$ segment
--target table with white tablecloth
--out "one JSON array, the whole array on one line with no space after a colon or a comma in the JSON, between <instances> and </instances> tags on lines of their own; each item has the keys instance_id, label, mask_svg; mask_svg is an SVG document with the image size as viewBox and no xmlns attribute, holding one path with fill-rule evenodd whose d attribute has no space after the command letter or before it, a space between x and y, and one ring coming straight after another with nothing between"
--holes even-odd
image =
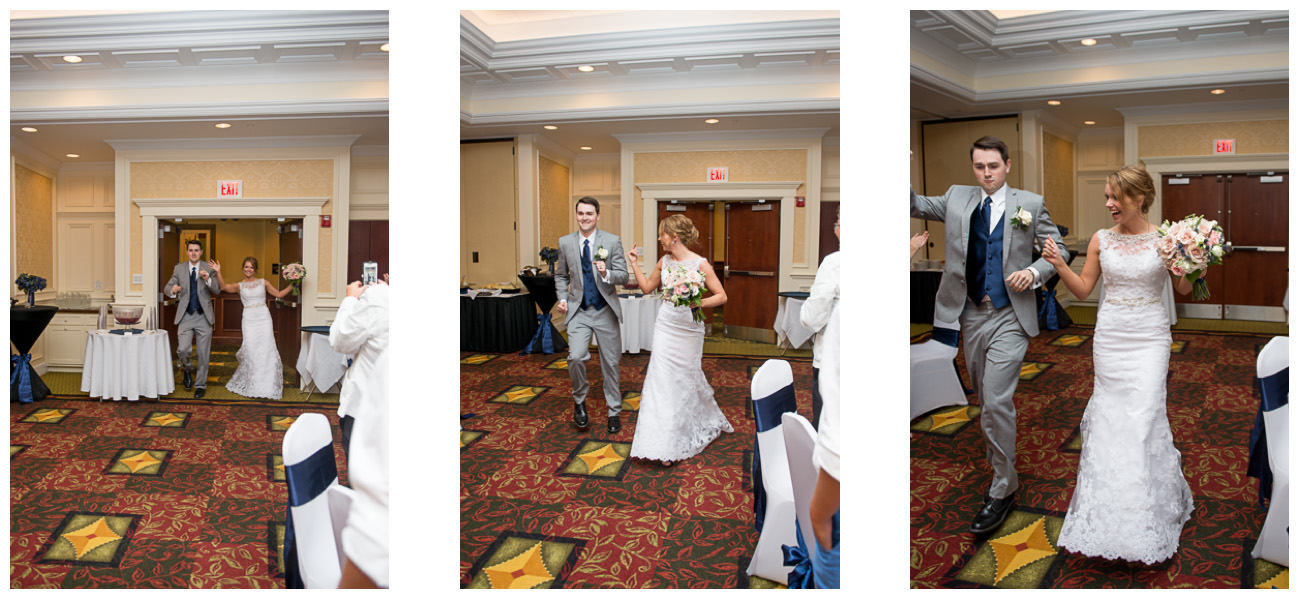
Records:
<instances>
[{"instance_id":1,"label":"table with white tablecloth","mask_svg":"<svg viewBox=\"0 0 1300 600\"><path fill-rule=\"evenodd\" d=\"M323 392L330 389L340 381L348 366L349 356L332 350L329 340L327 327L322 334L309 331L301 331L300 352L295 366L301 378L300 389L304 391L311 389Z\"/></svg>"},{"instance_id":2,"label":"table with white tablecloth","mask_svg":"<svg viewBox=\"0 0 1300 600\"><path fill-rule=\"evenodd\" d=\"M779 294L777 315L774 324L778 347L787 349L791 348L800 349L809 344L814 332L804 327L800 319L800 311L807 298L807 293L787 293Z\"/></svg>"},{"instance_id":3,"label":"table with white tablecloth","mask_svg":"<svg viewBox=\"0 0 1300 600\"><path fill-rule=\"evenodd\" d=\"M128 335L114 334L103 329L88 333L80 390L88 393L91 397L136 400L142 397L159 398L175 390L170 341L166 330L140 331Z\"/></svg>"},{"instance_id":4,"label":"table with white tablecloth","mask_svg":"<svg viewBox=\"0 0 1300 600\"><path fill-rule=\"evenodd\" d=\"M623 321L620 326L624 353L638 353L643 349L649 351L652 347L654 329L658 310L662 300L653 295L620 295L620 306L623 316Z\"/></svg>"}]
</instances>

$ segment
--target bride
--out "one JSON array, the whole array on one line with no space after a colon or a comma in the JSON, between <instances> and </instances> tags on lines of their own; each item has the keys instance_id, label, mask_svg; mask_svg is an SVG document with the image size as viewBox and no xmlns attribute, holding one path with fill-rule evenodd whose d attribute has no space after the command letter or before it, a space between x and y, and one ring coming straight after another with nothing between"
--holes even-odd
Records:
<instances>
[{"instance_id":1,"label":"bride","mask_svg":"<svg viewBox=\"0 0 1300 600\"><path fill-rule=\"evenodd\" d=\"M733 428L716 404L713 391L702 370L704 324L693 321L692 307L676 306L664 301L660 306L656 318L650 359L644 382L638 419L630 454L635 457L659 461L665 466L698 454L722 432L733 432ZM659 287L668 268L677 266L698 270L704 274L706 288L713 294L702 299L697 307L708 308L724 305L728 298L709 261L687 249L698 241L699 234L690 219L682 215L673 215L660 222L658 241L665 254L648 277L639 269L637 248L627 254L638 286L643 293L652 293Z\"/></svg>"},{"instance_id":2,"label":"bride","mask_svg":"<svg viewBox=\"0 0 1300 600\"><path fill-rule=\"evenodd\" d=\"M237 355L238 367L225 387L230 391L242 396L275 399L281 399L283 384L283 367L274 338L272 319L266 303L266 294L283 299L292 289L292 285L278 291L266 280L254 277L258 263L255 257L247 257L243 263L244 280L235 284L226 284L222 278L220 263L214 260L208 263L216 273L221 292L239 293L243 305L242 328L242 343Z\"/></svg>"},{"instance_id":3,"label":"bride","mask_svg":"<svg viewBox=\"0 0 1300 600\"><path fill-rule=\"evenodd\" d=\"M1153 564L1169 559L1176 553L1182 528L1193 510L1192 494L1181 469L1181 455L1174 445L1166 409L1166 385L1171 342L1169 309L1161 300L1169 276L1156 248L1160 237L1146 215L1155 195L1154 183L1146 170L1128 165L1107 177L1104 202L1116 226L1099 231L1090 241L1082 275L1070 271L1053 240L1044 241L1043 257L1053 264L1062 281L1077 298L1088 298L1100 276L1105 284L1094 336L1094 391L1081 420L1082 447L1075 490L1057 544L1062 548L1090 556ZM1190 292L1193 284L1183 276L1173 276L1173 287L1182 295Z\"/></svg>"}]
</instances>

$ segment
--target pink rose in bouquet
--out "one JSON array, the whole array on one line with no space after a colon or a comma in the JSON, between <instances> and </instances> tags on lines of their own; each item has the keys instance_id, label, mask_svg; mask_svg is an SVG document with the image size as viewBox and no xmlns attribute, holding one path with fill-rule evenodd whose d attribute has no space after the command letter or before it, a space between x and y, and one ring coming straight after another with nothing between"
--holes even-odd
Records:
<instances>
[{"instance_id":1,"label":"pink rose in bouquet","mask_svg":"<svg viewBox=\"0 0 1300 600\"><path fill-rule=\"evenodd\" d=\"M660 296L663 300L671 303L675 306L686 306L691 307L692 317L695 322L703 322L704 318L702 310L698 305L702 298L705 287L703 274L697 269L688 269L680 265L667 268L663 276L662 286Z\"/></svg>"},{"instance_id":2,"label":"pink rose in bouquet","mask_svg":"<svg viewBox=\"0 0 1300 600\"><path fill-rule=\"evenodd\" d=\"M1184 219L1175 223L1164 221L1158 229L1161 238L1157 245L1157 250L1168 269L1176 276L1185 276L1193 281L1193 297L1197 300L1208 299L1210 295L1204 276L1209 266L1222 263L1224 235L1222 229L1216 221L1207 219L1200 215L1190 215Z\"/></svg>"}]
</instances>

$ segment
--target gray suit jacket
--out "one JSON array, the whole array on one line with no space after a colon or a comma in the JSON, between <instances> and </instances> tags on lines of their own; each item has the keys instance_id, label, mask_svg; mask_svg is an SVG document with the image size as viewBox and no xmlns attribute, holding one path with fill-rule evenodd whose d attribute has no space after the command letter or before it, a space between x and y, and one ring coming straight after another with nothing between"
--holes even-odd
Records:
<instances>
[{"instance_id":1,"label":"gray suit jacket","mask_svg":"<svg viewBox=\"0 0 1300 600\"><path fill-rule=\"evenodd\" d=\"M163 289L164 293L170 296L170 291L173 285L180 285L182 289L177 293L178 303L178 308L174 322L178 325L184 316L189 305L190 288L189 281L189 262L183 262L177 264L171 277ZM199 261L198 268L209 273L208 279L205 283L200 275L197 279L199 294L200 306L207 321L212 325L215 321L215 315L212 298L219 294L219 289L215 273L205 262Z\"/></svg>"},{"instance_id":2,"label":"gray suit jacket","mask_svg":"<svg viewBox=\"0 0 1300 600\"><path fill-rule=\"evenodd\" d=\"M1044 259L1032 260L1034 242L1050 236L1060 248L1063 258L1068 261L1069 255L1040 195L1008 187L1003 217L1004 237L1002 259L1005 279L1013 273L1031 266L1039 273L1032 286L1018 293L1007 287L1013 310L1020 324L1030 337L1039 333L1034 289L1057 273L1054 267ZM978 205L984 198L983 189L977 186L952 186L944 196L919 196L911 189L911 217L944 222L946 251L944 271L936 298L936 316L943 321L956 322L963 311L967 294L966 267L971 218ZM1010 222L1018 206L1034 216L1026 229Z\"/></svg>"},{"instance_id":3,"label":"gray suit jacket","mask_svg":"<svg viewBox=\"0 0 1300 600\"><path fill-rule=\"evenodd\" d=\"M559 254L555 274L557 298L561 301L567 301L568 309L565 318L566 325L578 312L584 293L582 273L582 237L579 231L560 238L558 250ZM594 261L596 252L602 245L610 254L606 261L609 283L605 283L598 272L593 269L593 275L600 293L621 323L622 319L621 307L618 300L617 286L624 284L630 279L620 237L597 229L594 233L591 250Z\"/></svg>"}]
</instances>

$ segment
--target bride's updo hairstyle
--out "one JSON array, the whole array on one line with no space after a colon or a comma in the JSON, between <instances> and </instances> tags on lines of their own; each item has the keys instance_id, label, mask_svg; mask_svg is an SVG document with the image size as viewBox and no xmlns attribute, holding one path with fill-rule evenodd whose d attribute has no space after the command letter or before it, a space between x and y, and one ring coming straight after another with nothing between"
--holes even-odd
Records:
<instances>
[{"instance_id":1,"label":"bride's updo hairstyle","mask_svg":"<svg viewBox=\"0 0 1300 600\"><path fill-rule=\"evenodd\" d=\"M258 262L256 258L251 256L247 256L241 264L241 269L244 264L251 263L254 270L256 272L258 268Z\"/></svg>"},{"instance_id":2,"label":"bride's updo hairstyle","mask_svg":"<svg viewBox=\"0 0 1300 600\"><path fill-rule=\"evenodd\" d=\"M690 247L695 246L699 239L699 233L691 220L687 217L683 215L678 214L669 216L660 222L658 230L659 234L668 233L677 237L685 246Z\"/></svg>"},{"instance_id":3,"label":"bride's updo hairstyle","mask_svg":"<svg viewBox=\"0 0 1300 600\"><path fill-rule=\"evenodd\" d=\"M1154 200L1156 192L1152 178L1144 168L1135 166L1125 166L1107 176L1107 182L1110 186L1112 191L1119 195L1121 199L1127 198L1140 205L1141 213L1146 214Z\"/></svg>"}]
</instances>

